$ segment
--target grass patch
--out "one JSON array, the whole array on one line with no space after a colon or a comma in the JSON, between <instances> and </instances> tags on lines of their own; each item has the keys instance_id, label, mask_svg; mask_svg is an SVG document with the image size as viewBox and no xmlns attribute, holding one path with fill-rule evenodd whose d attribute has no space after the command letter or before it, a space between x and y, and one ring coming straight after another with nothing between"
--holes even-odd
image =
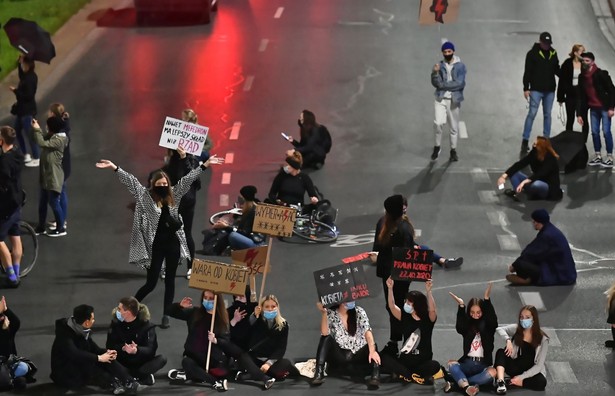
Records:
<instances>
[{"instance_id":1,"label":"grass patch","mask_svg":"<svg viewBox=\"0 0 615 396\"><path fill-rule=\"evenodd\" d=\"M17 17L29 20L35 21L52 35L73 15L91 0L0 0L0 24L4 25L11 17ZM0 80L2 79L16 67L16 62L19 52L10 45L4 29L0 29L0 36Z\"/></svg>"}]
</instances>

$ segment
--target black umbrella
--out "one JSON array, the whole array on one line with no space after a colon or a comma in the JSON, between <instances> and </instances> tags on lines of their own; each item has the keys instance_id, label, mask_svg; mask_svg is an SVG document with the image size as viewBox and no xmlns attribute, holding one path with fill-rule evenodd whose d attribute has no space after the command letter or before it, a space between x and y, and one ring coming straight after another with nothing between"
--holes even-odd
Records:
<instances>
[{"instance_id":1,"label":"black umbrella","mask_svg":"<svg viewBox=\"0 0 615 396\"><path fill-rule=\"evenodd\" d=\"M19 50L33 60L44 62L49 64L56 54L54 45L48 32L44 30L35 22L19 18L11 18L4 26L7 35L12 46Z\"/></svg>"}]
</instances>

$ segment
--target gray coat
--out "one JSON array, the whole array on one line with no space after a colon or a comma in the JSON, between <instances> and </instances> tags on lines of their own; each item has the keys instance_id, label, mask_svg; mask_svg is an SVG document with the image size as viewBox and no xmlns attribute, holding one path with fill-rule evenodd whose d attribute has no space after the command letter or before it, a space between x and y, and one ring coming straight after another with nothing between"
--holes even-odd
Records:
<instances>
[{"instance_id":1,"label":"gray coat","mask_svg":"<svg viewBox=\"0 0 615 396\"><path fill-rule=\"evenodd\" d=\"M144 269L148 269L151 265L152 247L160 218L161 210L156 204L150 195L149 190L140 183L136 177L120 168L118 168L117 172L120 182L125 185L136 200L136 205L134 214L129 256L129 262L138 266ZM176 185L171 188L176 205L169 207L170 213L173 218L182 220L178 212L178 206L182 197L189 189L191 185L200 175L203 171L203 168L199 166L180 179ZM179 265L183 261L188 259L190 255L188 249L183 225L176 233L180 244L180 260Z\"/></svg>"},{"instance_id":2,"label":"gray coat","mask_svg":"<svg viewBox=\"0 0 615 396\"><path fill-rule=\"evenodd\" d=\"M549 337L545 334L543 336L541 344L536 348L535 354L534 365L523 373L517 376L523 380L532 377L537 374L541 373L546 379L546 372L545 363L548 347ZM512 339L516 332L518 324L510 324L510 325L499 327L496 330L498 334L507 340ZM519 346L512 342L513 348L512 359L516 359L519 355L520 351Z\"/></svg>"}]
</instances>

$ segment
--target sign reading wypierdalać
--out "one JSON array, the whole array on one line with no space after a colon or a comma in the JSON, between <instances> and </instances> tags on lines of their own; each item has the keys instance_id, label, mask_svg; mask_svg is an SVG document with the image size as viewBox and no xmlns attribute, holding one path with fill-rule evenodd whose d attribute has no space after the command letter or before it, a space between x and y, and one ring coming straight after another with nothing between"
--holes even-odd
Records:
<instances>
[{"instance_id":1,"label":"sign reading wypierdala\u0107","mask_svg":"<svg viewBox=\"0 0 615 396\"><path fill-rule=\"evenodd\" d=\"M406 248L393 248L393 265L391 271L391 277L393 280L408 281L420 281L425 282L431 279L433 267L433 251L429 250Z\"/></svg>"},{"instance_id":2,"label":"sign reading wypierdala\u0107","mask_svg":"<svg viewBox=\"0 0 615 396\"><path fill-rule=\"evenodd\" d=\"M221 263L213 261L194 259L193 261L191 277L189 283L189 287L204 290L211 290L215 292L239 295L245 294L246 284L248 280L249 272L247 267L238 265Z\"/></svg>"},{"instance_id":3,"label":"sign reading wypierdala\u0107","mask_svg":"<svg viewBox=\"0 0 615 396\"><path fill-rule=\"evenodd\" d=\"M200 155L203 149L204 144L206 140L209 128L207 127L187 122L171 117L166 117L162 130L159 146L174 149L181 148L190 154L196 155Z\"/></svg>"},{"instance_id":4,"label":"sign reading wypierdala\u0107","mask_svg":"<svg viewBox=\"0 0 615 396\"><path fill-rule=\"evenodd\" d=\"M336 305L349 301L354 301L363 298L369 297L369 292L362 264L358 263L352 263L347 265L343 264L317 271L314 272L314 277L319 300L325 307Z\"/></svg>"},{"instance_id":5,"label":"sign reading wypierdala\u0107","mask_svg":"<svg viewBox=\"0 0 615 396\"><path fill-rule=\"evenodd\" d=\"M460 0L420 0L419 19L419 25L430 25L440 23L444 24L447 23L452 23L457 20L459 13Z\"/></svg>"},{"instance_id":6,"label":"sign reading wypierdala\u0107","mask_svg":"<svg viewBox=\"0 0 615 396\"><path fill-rule=\"evenodd\" d=\"M249 275L254 275L258 273L262 274L265 270L266 264L267 250L269 249L269 245L239 250L235 250L231 252L232 259L234 264L248 267ZM271 265L267 266L267 271L271 272Z\"/></svg>"},{"instance_id":7,"label":"sign reading wypierdala\u0107","mask_svg":"<svg viewBox=\"0 0 615 396\"><path fill-rule=\"evenodd\" d=\"M296 218L296 209L288 207L268 204L257 204L255 207L255 216L253 226L253 232L257 232L274 236L287 237L292 236L293 228Z\"/></svg>"}]
</instances>

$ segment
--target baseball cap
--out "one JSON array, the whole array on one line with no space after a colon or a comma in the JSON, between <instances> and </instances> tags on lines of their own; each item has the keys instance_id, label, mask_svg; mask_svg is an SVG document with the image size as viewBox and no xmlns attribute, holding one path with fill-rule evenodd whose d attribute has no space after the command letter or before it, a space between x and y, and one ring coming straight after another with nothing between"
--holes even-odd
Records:
<instances>
[{"instance_id":1,"label":"baseball cap","mask_svg":"<svg viewBox=\"0 0 615 396\"><path fill-rule=\"evenodd\" d=\"M548 32L544 32L540 34L539 38L540 42L551 44L552 44L552 38L550 33Z\"/></svg>"}]
</instances>

